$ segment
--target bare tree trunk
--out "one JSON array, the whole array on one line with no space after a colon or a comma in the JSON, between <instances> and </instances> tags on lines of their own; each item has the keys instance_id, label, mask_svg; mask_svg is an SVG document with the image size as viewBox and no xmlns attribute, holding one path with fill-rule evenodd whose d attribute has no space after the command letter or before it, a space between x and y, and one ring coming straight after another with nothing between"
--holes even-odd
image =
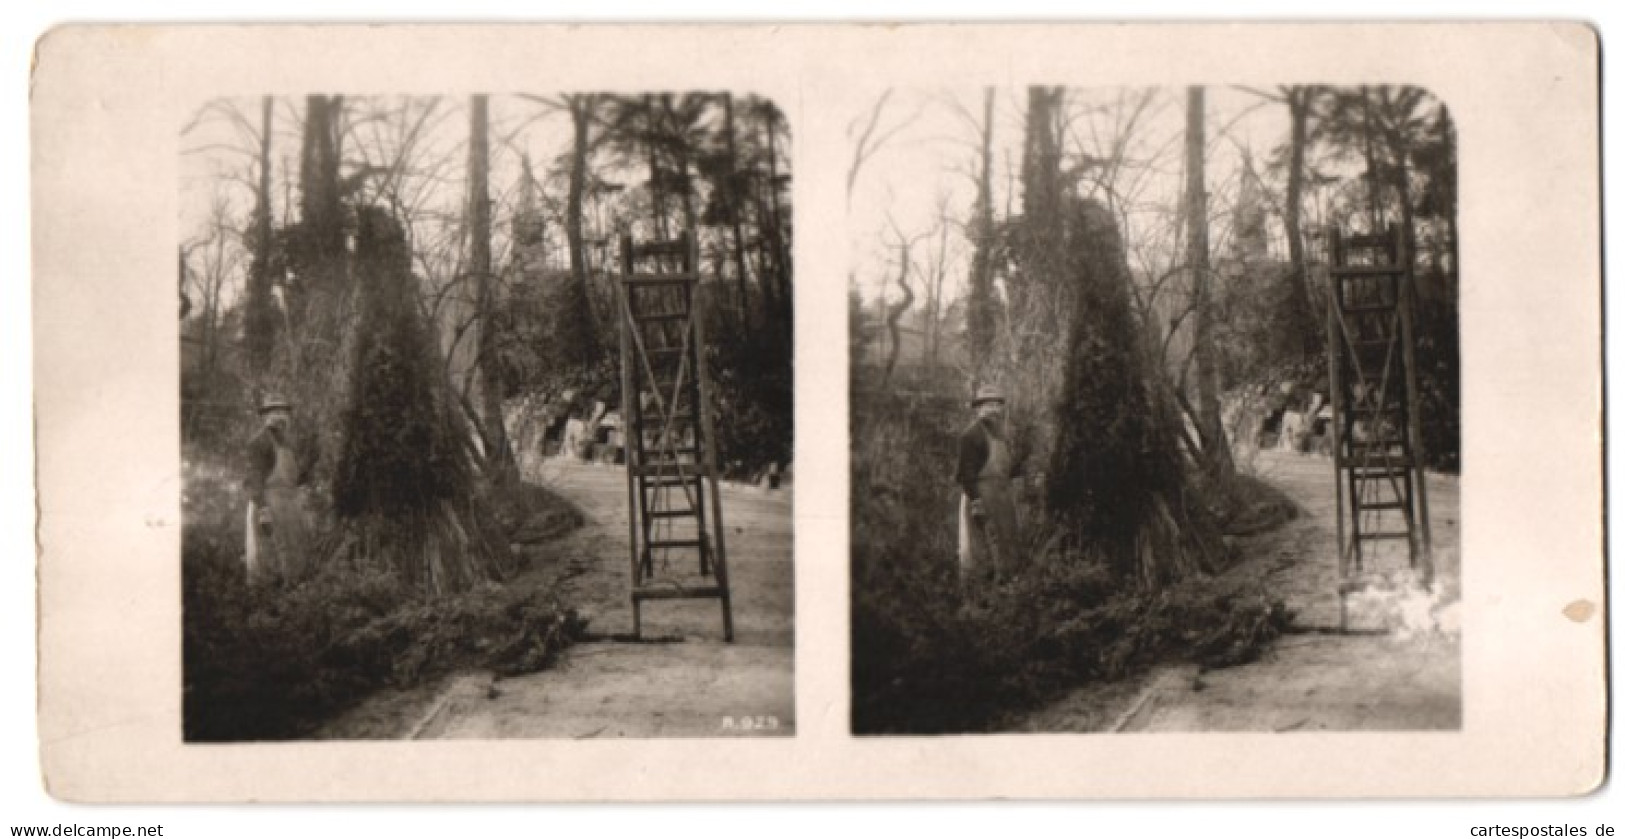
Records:
<instances>
[{"instance_id":1,"label":"bare tree trunk","mask_svg":"<svg viewBox=\"0 0 1625 839\"><path fill-rule=\"evenodd\" d=\"M496 301L495 278L492 271L489 182L488 98L485 94L471 97L471 114L468 175L469 181L470 271L477 283L478 315L477 358L487 464L497 469L504 469L512 464L503 421L503 394L494 320Z\"/></svg>"},{"instance_id":2,"label":"bare tree trunk","mask_svg":"<svg viewBox=\"0 0 1625 839\"><path fill-rule=\"evenodd\" d=\"M248 280L244 317L245 338L250 376L257 382L263 377L269 366L275 341L276 316L273 308L271 266L272 232L270 195L271 175L271 161L270 157L273 104L272 96L264 96L262 102L259 172L254 221L253 255Z\"/></svg>"},{"instance_id":3,"label":"bare tree trunk","mask_svg":"<svg viewBox=\"0 0 1625 839\"><path fill-rule=\"evenodd\" d=\"M934 377L939 363L941 325L942 317L942 294L947 272L947 247L949 227L949 220L944 206L939 222L939 237L932 275L928 278L929 286L928 310L927 359L928 369Z\"/></svg>"},{"instance_id":4,"label":"bare tree trunk","mask_svg":"<svg viewBox=\"0 0 1625 839\"><path fill-rule=\"evenodd\" d=\"M1380 165L1375 148L1375 130L1372 118L1372 109L1369 89L1363 85L1360 89L1362 107L1364 148L1367 165L1367 176L1370 232L1374 234L1379 233L1384 225L1381 197Z\"/></svg>"},{"instance_id":5,"label":"bare tree trunk","mask_svg":"<svg viewBox=\"0 0 1625 839\"><path fill-rule=\"evenodd\" d=\"M587 177L587 160L590 142L589 131L595 104L594 95L586 94L568 98L574 132L565 222L571 269L579 311L566 315L577 319L581 344L578 358L586 362L596 356L597 330L590 303L590 279L583 226L583 208Z\"/></svg>"},{"instance_id":6,"label":"bare tree trunk","mask_svg":"<svg viewBox=\"0 0 1625 839\"><path fill-rule=\"evenodd\" d=\"M1400 129L1393 124L1391 119L1385 118L1383 128L1387 146L1393 159L1393 184L1399 201L1406 268L1414 269L1416 244L1414 206L1410 191L1409 144ZM1380 95L1386 116L1391 113L1392 104L1389 92L1385 87Z\"/></svg>"},{"instance_id":7,"label":"bare tree trunk","mask_svg":"<svg viewBox=\"0 0 1625 839\"><path fill-rule=\"evenodd\" d=\"M646 132L647 161L649 169L649 181L652 207L655 217L657 238L669 239L669 230L657 154L658 143L661 132L653 95L645 94L643 98Z\"/></svg>"},{"instance_id":8,"label":"bare tree trunk","mask_svg":"<svg viewBox=\"0 0 1625 839\"><path fill-rule=\"evenodd\" d=\"M680 134L680 128L673 107L671 94L662 94L663 108L667 118L668 139L672 151L680 180L677 186L680 191L681 206L685 230L697 235L696 213L694 206L687 138Z\"/></svg>"},{"instance_id":9,"label":"bare tree trunk","mask_svg":"<svg viewBox=\"0 0 1625 839\"><path fill-rule=\"evenodd\" d=\"M1207 196L1205 186L1205 97L1202 87L1190 87L1187 94L1186 162L1187 186L1186 192L1188 265L1192 276L1195 324L1193 337L1196 373L1197 402L1202 435L1209 448L1204 453L1205 465L1215 477L1227 476L1235 470L1221 420L1218 375L1212 336L1212 278L1208 263Z\"/></svg>"},{"instance_id":10,"label":"bare tree trunk","mask_svg":"<svg viewBox=\"0 0 1625 839\"><path fill-rule=\"evenodd\" d=\"M1283 218L1290 259L1292 305L1296 310L1296 320L1301 331L1300 341L1303 354L1310 355L1318 352L1322 344L1320 330L1315 327L1319 319L1311 302L1301 220L1301 210L1304 179L1308 121L1314 92L1314 88L1301 86L1285 89L1291 120L1290 154L1286 201Z\"/></svg>"},{"instance_id":11,"label":"bare tree trunk","mask_svg":"<svg viewBox=\"0 0 1625 839\"><path fill-rule=\"evenodd\" d=\"M776 127L773 112L769 110L766 121L769 181L768 187L770 214L767 237L772 255L773 277L778 286L777 295L782 310L779 314L781 319L787 322L788 304L792 293L789 273L791 264L789 256L786 252L782 228L782 216L778 190L777 160L778 160Z\"/></svg>"},{"instance_id":12,"label":"bare tree trunk","mask_svg":"<svg viewBox=\"0 0 1625 839\"><path fill-rule=\"evenodd\" d=\"M734 247L733 249L740 311L742 322L748 330L751 321L744 237L743 237L739 196L740 176L736 143L733 102L731 94L725 92L722 97L724 115L724 133L729 164L729 182L725 190L726 200ZM764 293L768 284L763 283Z\"/></svg>"},{"instance_id":13,"label":"bare tree trunk","mask_svg":"<svg viewBox=\"0 0 1625 839\"><path fill-rule=\"evenodd\" d=\"M992 262L993 214L991 187L994 89L987 88L984 95L980 166L977 176L977 195L972 226L973 254L970 272L966 319L973 377L979 383L991 353L995 327L992 294L993 266Z\"/></svg>"},{"instance_id":14,"label":"bare tree trunk","mask_svg":"<svg viewBox=\"0 0 1625 839\"><path fill-rule=\"evenodd\" d=\"M907 278L910 261L909 245L906 241L899 244L899 268L898 283L903 293L903 299L887 311L886 324L892 342L882 383L882 390L888 388L900 353L900 334L899 321L914 301L913 289L908 285Z\"/></svg>"}]
</instances>

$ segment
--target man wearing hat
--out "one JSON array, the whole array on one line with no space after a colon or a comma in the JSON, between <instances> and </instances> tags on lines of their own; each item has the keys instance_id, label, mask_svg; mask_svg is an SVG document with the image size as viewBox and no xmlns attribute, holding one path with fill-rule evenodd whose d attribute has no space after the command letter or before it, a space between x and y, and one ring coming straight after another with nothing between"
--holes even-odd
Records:
<instances>
[{"instance_id":1,"label":"man wearing hat","mask_svg":"<svg viewBox=\"0 0 1625 839\"><path fill-rule=\"evenodd\" d=\"M960 434L956 480L963 492L960 509L959 552L961 582L968 592L1014 573L1020 566L1017 519L1012 482L1016 464L1006 433L1004 418L1005 396L996 386L984 385L978 389L971 403L977 418Z\"/></svg>"},{"instance_id":2,"label":"man wearing hat","mask_svg":"<svg viewBox=\"0 0 1625 839\"><path fill-rule=\"evenodd\" d=\"M302 502L300 487L304 474L293 448L290 429L292 404L280 395L270 394L261 402L262 427L249 443L246 488L250 499L248 516L247 563L250 580L292 579L302 575L309 564L309 525Z\"/></svg>"}]
</instances>

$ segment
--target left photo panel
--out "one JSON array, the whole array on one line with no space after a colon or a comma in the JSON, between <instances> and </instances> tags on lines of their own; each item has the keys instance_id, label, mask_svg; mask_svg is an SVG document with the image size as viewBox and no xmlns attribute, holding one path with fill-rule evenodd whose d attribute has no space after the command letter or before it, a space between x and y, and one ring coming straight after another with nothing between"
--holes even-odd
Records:
<instances>
[{"instance_id":1,"label":"left photo panel","mask_svg":"<svg viewBox=\"0 0 1625 839\"><path fill-rule=\"evenodd\" d=\"M244 96L196 101L176 127L179 181L176 253L180 352L182 725L187 743L305 740L722 737L794 735L792 129L778 103L746 91L542 92L497 94Z\"/></svg>"}]
</instances>

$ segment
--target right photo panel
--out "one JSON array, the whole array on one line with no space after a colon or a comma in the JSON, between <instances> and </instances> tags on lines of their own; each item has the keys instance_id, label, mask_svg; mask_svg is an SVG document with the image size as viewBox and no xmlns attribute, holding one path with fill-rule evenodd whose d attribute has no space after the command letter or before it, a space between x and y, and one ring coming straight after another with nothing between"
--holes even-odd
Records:
<instances>
[{"instance_id":1,"label":"right photo panel","mask_svg":"<svg viewBox=\"0 0 1625 839\"><path fill-rule=\"evenodd\" d=\"M1461 730L1462 725L1457 137L1448 104L1419 86L1282 82L1273 86L896 88L857 99L845 119L851 437L851 730L859 736L1021 732Z\"/></svg>"}]
</instances>

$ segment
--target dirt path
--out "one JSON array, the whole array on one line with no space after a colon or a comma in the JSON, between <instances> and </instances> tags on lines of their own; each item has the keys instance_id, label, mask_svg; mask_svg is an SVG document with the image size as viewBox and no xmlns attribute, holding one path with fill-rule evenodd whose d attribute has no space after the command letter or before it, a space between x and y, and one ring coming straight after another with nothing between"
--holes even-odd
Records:
<instances>
[{"instance_id":1,"label":"dirt path","mask_svg":"<svg viewBox=\"0 0 1625 839\"><path fill-rule=\"evenodd\" d=\"M1272 452L1259 454L1254 466L1258 475L1281 489L1300 506L1300 517L1280 530L1240 542L1248 559L1232 573L1255 575L1295 613L1292 629L1253 664L1202 673L1194 666L1164 668L1130 684L1084 688L1022 720L1021 730L1214 731L1387 730L1457 729L1462 725L1460 639L1456 615L1460 593L1459 488L1454 478L1430 476L1428 485L1437 579L1431 595L1410 584L1402 544L1392 544L1367 567L1393 573L1370 594L1350 597L1350 635L1333 631L1339 626L1335 537L1335 499L1330 460Z\"/></svg>"},{"instance_id":2,"label":"dirt path","mask_svg":"<svg viewBox=\"0 0 1625 839\"><path fill-rule=\"evenodd\" d=\"M381 696L327 729L329 737L498 738L684 737L786 735L794 733L792 511L790 491L728 485L722 490L736 640L725 644L718 600L659 601L644 604L642 635L659 641L637 644L608 638L631 633L625 472L617 467L549 460L526 479L539 481L576 503L588 521L566 539L543 546L549 561L533 572L563 585L563 599L590 618L589 631L601 639L572 646L557 668L500 680L489 674L465 674L446 681L432 691Z\"/></svg>"}]
</instances>

